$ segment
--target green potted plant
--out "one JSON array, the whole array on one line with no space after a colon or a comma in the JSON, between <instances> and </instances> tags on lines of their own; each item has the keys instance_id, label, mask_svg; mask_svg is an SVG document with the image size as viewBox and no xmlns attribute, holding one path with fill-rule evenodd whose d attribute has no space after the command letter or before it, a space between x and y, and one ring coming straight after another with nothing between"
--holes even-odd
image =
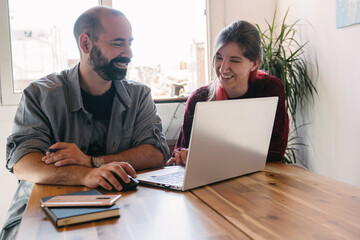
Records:
<instances>
[{"instance_id":1,"label":"green potted plant","mask_svg":"<svg viewBox=\"0 0 360 240\"><path fill-rule=\"evenodd\" d=\"M277 77L282 80L285 88L286 96L286 103L290 117L291 122L293 123L294 129L289 135L288 146L284 157L283 162L288 163L296 163L296 154L299 146L305 146L297 135L297 129L303 125L298 126L296 120L296 114L303 106L314 98L314 95L317 91L309 74L307 62L304 53L304 47L306 46L307 42L303 44L299 43L296 37L297 32L295 26L299 21L299 20L287 25L286 20L289 10L288 8L279 27L275 26L276 11L275 11L271 25L267 20L267 28L262 30L258 24L256 24L261 37L261 42L263 51L262 62L259 68L266 71L269 74ZM317 63L315 59L316 66L317 68Z\"/></svg>"}]
</instances>

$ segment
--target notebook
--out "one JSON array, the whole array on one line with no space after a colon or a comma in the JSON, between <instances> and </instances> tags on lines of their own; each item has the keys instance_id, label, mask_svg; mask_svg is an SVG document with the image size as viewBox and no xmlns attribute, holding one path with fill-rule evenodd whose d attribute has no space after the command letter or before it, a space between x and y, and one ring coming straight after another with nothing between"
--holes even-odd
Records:
<instances>
[{"instance_id":1,"label":"notebook","mask_svg":"<svg viewBox=\"0 0 360 240\"><path fill-rule=\"evenodd\" d=\"M113 217L119 217L119 208L116 204L109 207L102 207L104 206L98 207L43 207L43 209L54 224L54 225L58 227L97 220ZM91 191L78 192L67 194L63 195L103 195L96 190L89 190ZM46 197L40 199L40 204L41 204L48 200L54 196Z\"/></svg>"},{"instance_id":2,"label":"notebook","mask_svg":"<svg viewBox=\"0 0 360 240\"><path fill-rule=\"evenodd\" d=\"M158 170L138 174L137 179L142 183L171 189L184 191L216 182L263 170L265 166L268 151L277 107L278 97L265 97L248 99L204 102L198 102L195 109L192 129L186 166L171 166ZM171 178L172 182L165 181L166 178ZM181 180L175 184L174 180Z\"/></svg>"}]
</instances>

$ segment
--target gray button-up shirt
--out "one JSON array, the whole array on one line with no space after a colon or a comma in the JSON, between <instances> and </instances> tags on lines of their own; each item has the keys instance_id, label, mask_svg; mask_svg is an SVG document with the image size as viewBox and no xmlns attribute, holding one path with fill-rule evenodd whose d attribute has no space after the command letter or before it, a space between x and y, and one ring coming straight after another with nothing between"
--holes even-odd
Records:
<instances>
[{"instance_id":1,"label":"gray button-up shirt","mask_svg":"<svg viewBox=\"0 0 360 240\"><path fill-rule=\"evenodd\" d=\"M64 142L75 143L83 152L87 152L90 142L93 124L92 115L85 110L82 100L79 80L78 65L72 69L63 71L59 74L52 74L30 84L24 91L16 113L13 134L7 138L7 161L6 166L11 172L16 162L28 153L37 152L44 153L47 148L57 142ZM164 161L168 159L169 151L162 129L162 125L148 87L134 81L124 80L122 81L114 81L116 92L113 102L112 111L106 138L106 154L114 154L144 144L152 144L164 154ZM9 211L9 217L4 227L21 218L24 210L24 206L28 200L33 184L25 181L21 181Z\"/></svg>"}]
</instances>

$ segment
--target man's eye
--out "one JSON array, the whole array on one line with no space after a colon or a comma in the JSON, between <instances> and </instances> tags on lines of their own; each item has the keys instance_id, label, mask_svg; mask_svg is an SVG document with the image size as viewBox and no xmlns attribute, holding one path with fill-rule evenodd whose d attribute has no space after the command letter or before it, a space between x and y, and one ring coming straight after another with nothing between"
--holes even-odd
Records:
<instances>
[{"instance_id":1,"label":"man's eye","mask_svg":"<svg viewBox=\"0 0 360 240\"><path fill-rule=\"evenodd\" d=\"M224 59L220 56L216 56L215 59L217 60L221 60Z\"/></svg>"},{"instance_id":2,"label":"man's eye","mask_svg":"<svg viewBox=\"0 0 360 240\"><path fill-rule=\"evenodd\" d=\"M113 43L111 44L115 47L122 47L123 45L123 43Z\"/></svg>"},{"instance_id":3,"label":"man's eye","mask_svg":"<svg viewBox=\"0 0 360 240\"><path fill-rule=\"evenodd\" d=\"M231 62L236 63L240 63L240 61L236 60L231 60Z\"/></svg>"}]
</instances>

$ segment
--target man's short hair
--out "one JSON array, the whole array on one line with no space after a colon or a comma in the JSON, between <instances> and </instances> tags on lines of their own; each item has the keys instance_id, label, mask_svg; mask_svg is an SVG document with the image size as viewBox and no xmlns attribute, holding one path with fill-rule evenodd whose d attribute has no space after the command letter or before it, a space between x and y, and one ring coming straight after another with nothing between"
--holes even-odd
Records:
<instances>
[{"instance_id":1,"label":"man's short hair","mask_svg":"<svg viewBox=\"0 0 360 240\"><path fill-rule=\"evenodd\" d=\"M82 33L86 33L90 38L92 42L96 42L103 28L101 22L101 16L103 15L114 16L125 15L120 11L112 8L100 6L98 7L94 7L86 11L79 16L74 25L73 32L77 44L79 48L79 44L78 39Z\"/></svg>"}]
</instances>

